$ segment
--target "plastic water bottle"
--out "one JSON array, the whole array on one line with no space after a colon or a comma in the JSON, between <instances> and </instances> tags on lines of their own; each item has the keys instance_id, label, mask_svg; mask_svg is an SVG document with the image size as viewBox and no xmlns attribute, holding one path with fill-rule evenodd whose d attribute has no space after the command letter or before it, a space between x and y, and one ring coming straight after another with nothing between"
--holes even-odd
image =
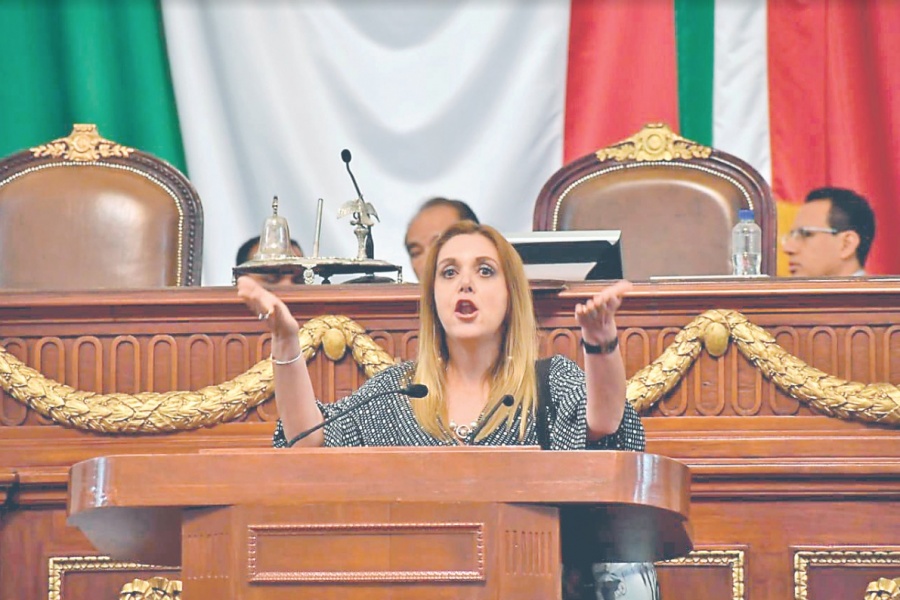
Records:
<instances>
[{"instance_id":1,"label":"plastic water bottle","mask_svg":"<svg viewBox=\"0 0 900 600\"><path fill-rule=\"evenodd\" d=\"M733 276L755 276L761 274L761 230L754 220L754 211L742 208L739 212L739 221L732 230L732 258Z\"/></svg>"}]
</instances>

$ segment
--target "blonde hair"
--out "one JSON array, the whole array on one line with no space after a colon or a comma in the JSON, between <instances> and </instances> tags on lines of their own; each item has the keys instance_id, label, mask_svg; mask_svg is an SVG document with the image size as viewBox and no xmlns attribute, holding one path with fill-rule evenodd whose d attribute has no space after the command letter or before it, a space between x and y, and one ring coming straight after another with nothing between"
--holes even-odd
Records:
<instances>
[{"instance_id":1,"label":"blonde hair","mask_svg":"<svg viewBox=\"0 0 900 600\"><path fill-rule=\"evenodd\" d=\"M439 320L434 294L437 258L442 248L453 236L474 234L481 235L493 243L498 252L500 271L504 276L508 293L507 312L502 325L502 341L497 360L489 371L491 380L487 407L491 407L505 395L510 394L514 400L513 406L498 410L478 435L481 440L502 425L511 427L517 412L521 411L519 439L524 439L529 414L535 410L537 395L535 365L537 354L537 329L531 292L521 259L516 251L497 230L487 225L462 220L449 228L440 236L429 251L423 276L419 313L420 321L418 358L413 378L415 382L425 384L429 390L429 395L413 403L413 411L421 427L437 438L446 437L446 431L441 428L439 417L447 423L448 411L445 399L446 379L445 366L449 359L444 328Z\"/></svg>"}]
</instances>

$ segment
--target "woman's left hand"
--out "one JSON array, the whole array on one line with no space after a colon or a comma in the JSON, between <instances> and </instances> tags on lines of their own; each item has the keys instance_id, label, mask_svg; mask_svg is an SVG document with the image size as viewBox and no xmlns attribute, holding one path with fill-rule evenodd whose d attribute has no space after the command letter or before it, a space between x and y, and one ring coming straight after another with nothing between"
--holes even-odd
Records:
<instances>
[{"instance_id":1,"label":"woman's left hand","mask_svg":"<svg viewBox=\"0 0 900 600\"><path fill-rule=\"evenodd\" d=\"M633 287L632 282L621 280L606 288L585 302L576 305L575 312L576 320L581 328L584 341L590 344L599 344L609 342L617 335L617 329L614 317L622 302L623 298Z\"/></svg>"}]
</instances>

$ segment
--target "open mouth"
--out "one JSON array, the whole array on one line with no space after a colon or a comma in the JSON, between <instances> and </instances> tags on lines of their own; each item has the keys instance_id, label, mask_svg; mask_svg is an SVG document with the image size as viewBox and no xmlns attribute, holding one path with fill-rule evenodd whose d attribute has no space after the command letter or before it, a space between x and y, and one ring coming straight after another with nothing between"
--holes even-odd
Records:
<instances>
[{"instance_id":1,"label":"open mouth","mask_svg":"<svg viewBox=\"0 0 900 600\"><path fill-rule=\"evenodd\" d=\"M455 313L462 317L470 317L476 313L478 309L476 305L472 302L468 300L459 300L456 304L455 309Z\"/></svg>"}]
</instances>

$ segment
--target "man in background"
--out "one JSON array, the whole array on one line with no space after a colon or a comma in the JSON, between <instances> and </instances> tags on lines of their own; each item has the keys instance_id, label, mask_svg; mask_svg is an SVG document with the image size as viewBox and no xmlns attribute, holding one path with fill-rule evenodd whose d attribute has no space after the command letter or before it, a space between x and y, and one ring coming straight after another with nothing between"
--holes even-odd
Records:
<instances>
[{"instance_id":1,"label":"man in background","mask_svg":"<svg viewBox=\"0 0 900 600\"><path fill-rule=\"evenodd\" d=\"M875 219L873 211L865 198L848 189L826 187L813 190L807 196L804 204L797 213L791 231L781 239L783 250L788 255L790 274L799 277L855 276L865 275L865 263L875 236Z\"/></svg>"},{"instance_id":2,"label":"man in background","mask_svg":"<svg viewBox=\"0 0 900 600\"><path fill-rule=\"evenodd\" d=\"M295 275L293 280L291 274L266 273L268 274L248 273L247 275L266 285L278 285L295 283L302 285L303 281L302 273ZM246 241L238 250L235 261L235 265L238 266L250 260L257 254L259 249L260 237L257 236ZM291 239L291 243L294 255L299 257L303 257L303 251L297 240Z\"/></svg>"},{"instance_id":3,"label":"man in background","mask_svg":"<svg viewBox=\"0 0 900 600\"><path fill-rule=\"evenodd\" d=\"M479 221L473 210L465 202L439 197L435 197L424 202L412 219L408 226L405 238L405 243L412 267L417 279L421 281L428 249L445 230L455 223L462 220L470 220L478 223Z\"/></svg>"}]
</instances>

